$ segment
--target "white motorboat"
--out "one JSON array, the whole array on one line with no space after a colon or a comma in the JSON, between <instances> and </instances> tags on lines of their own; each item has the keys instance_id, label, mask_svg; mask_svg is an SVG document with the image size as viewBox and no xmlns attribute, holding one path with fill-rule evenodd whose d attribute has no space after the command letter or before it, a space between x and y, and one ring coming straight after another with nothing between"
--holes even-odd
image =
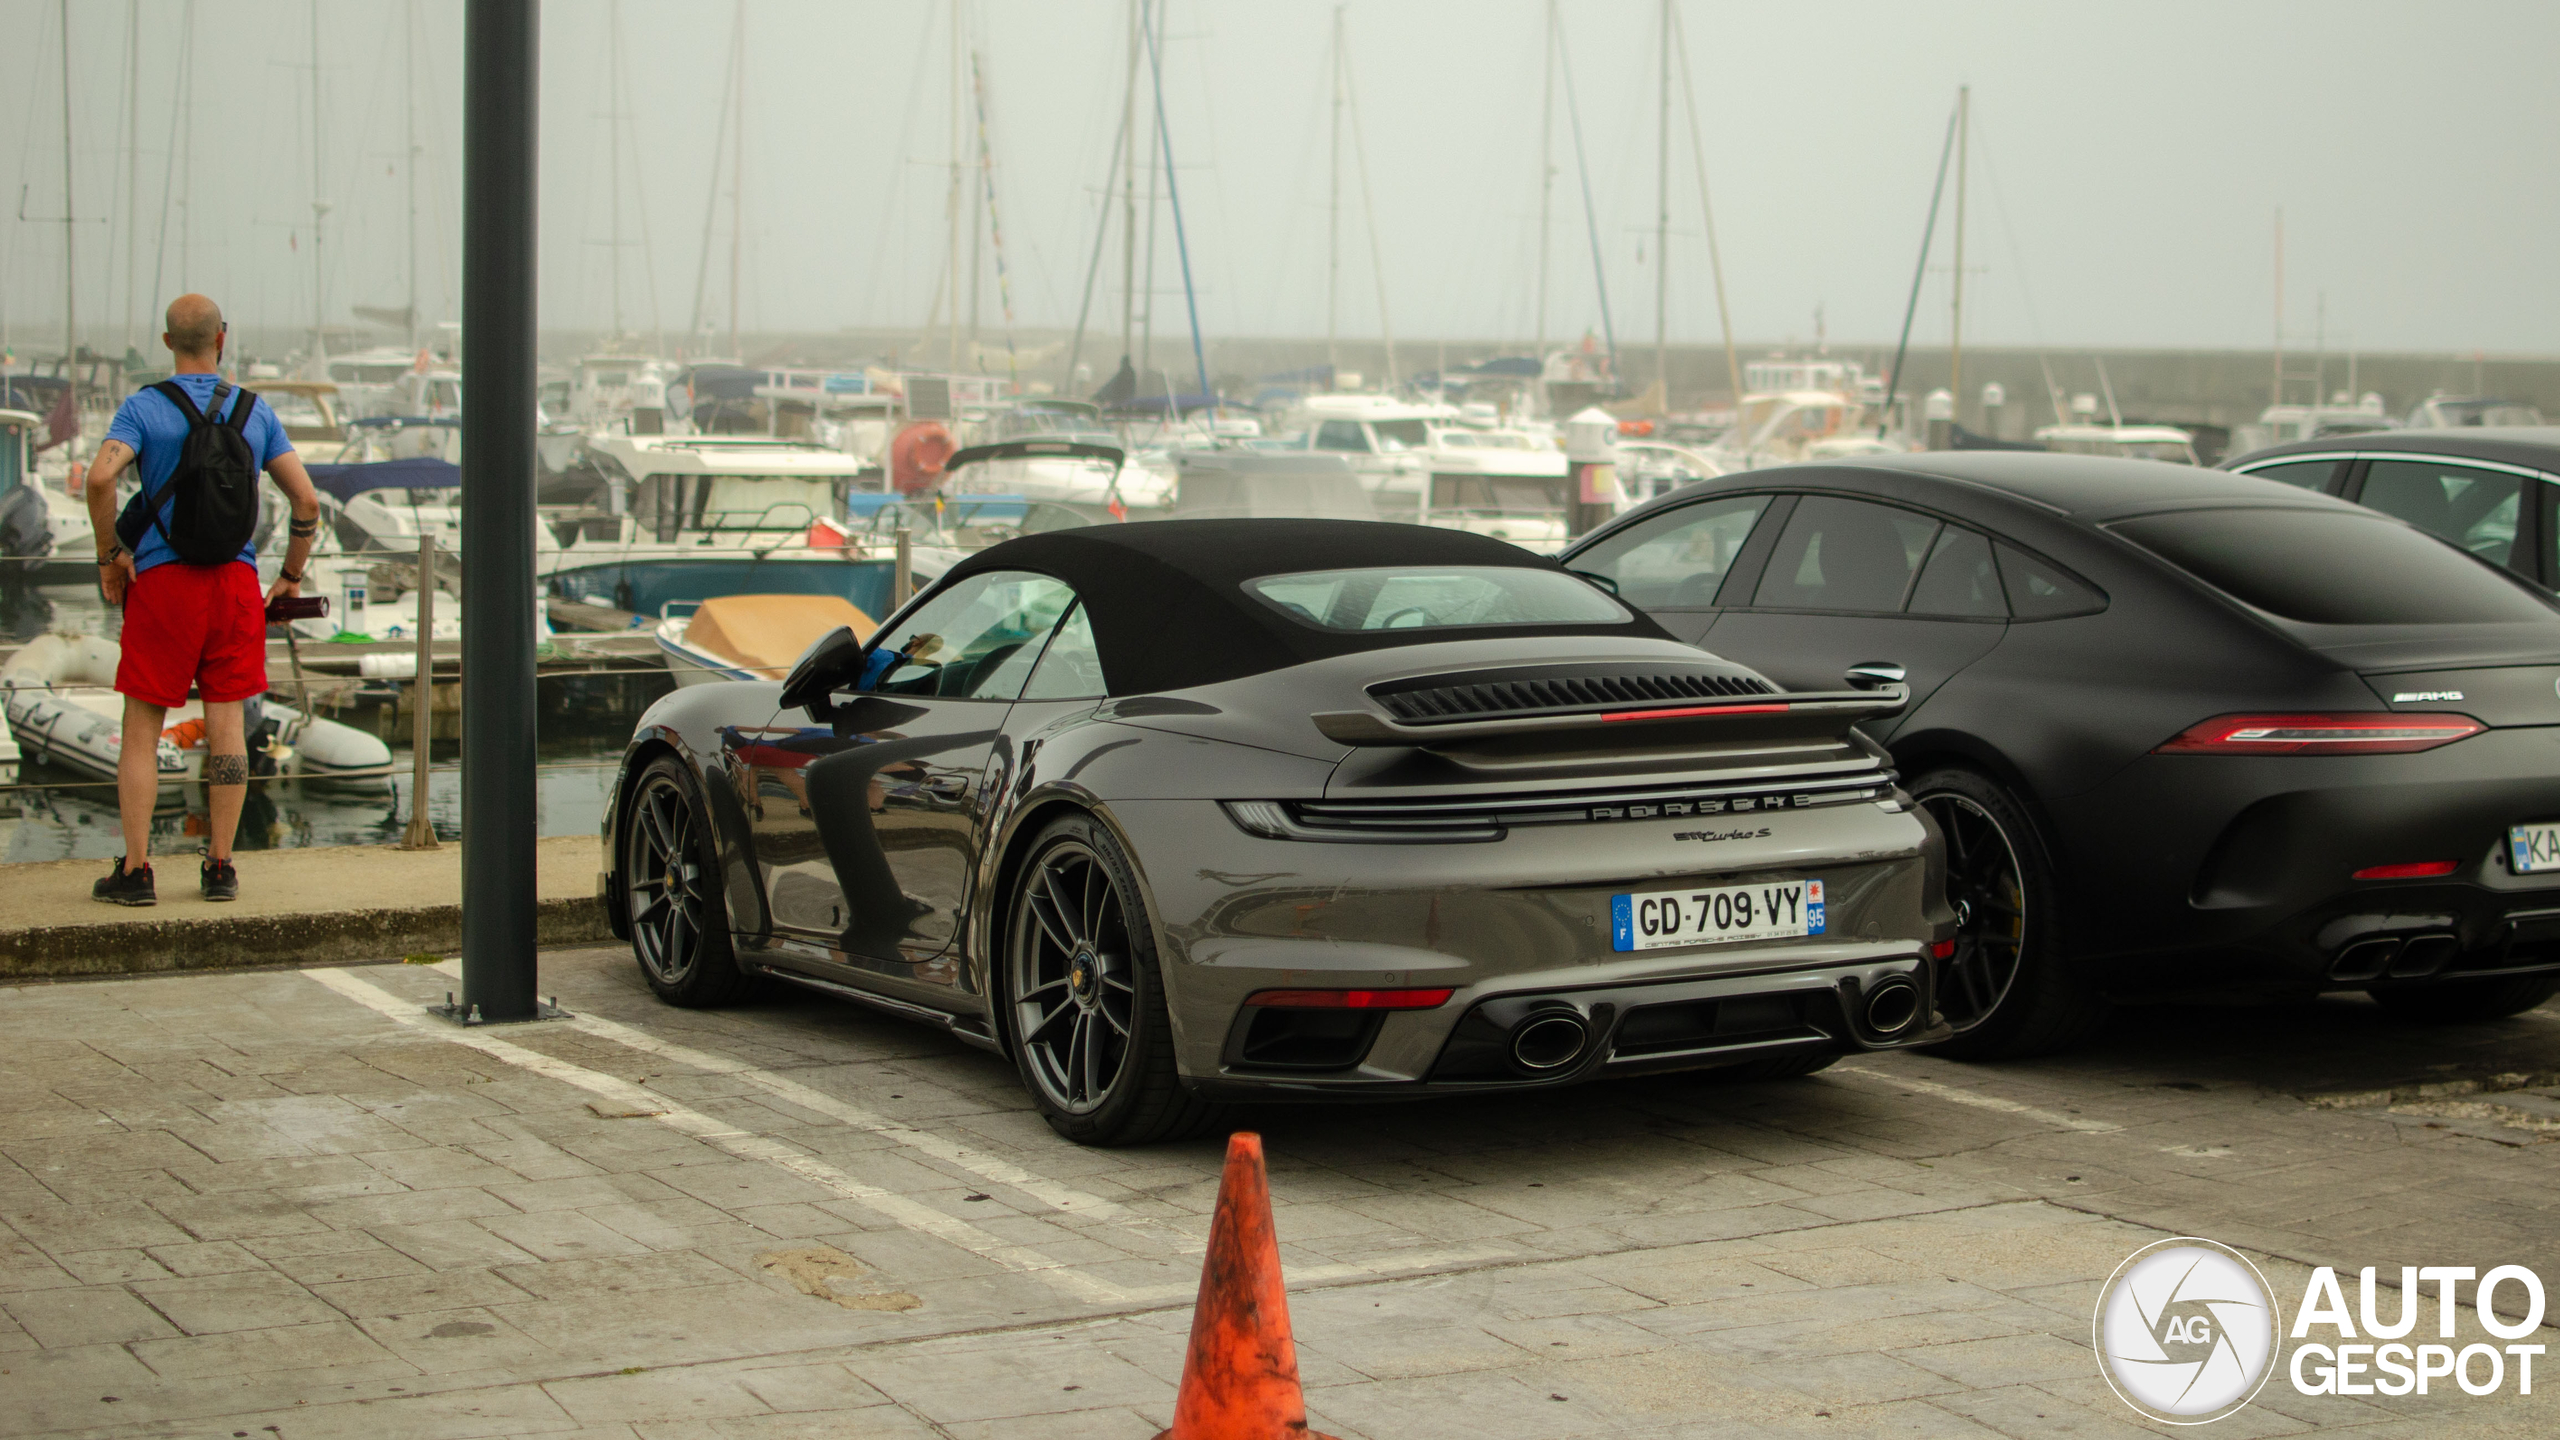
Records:
<instances>
[{"instance_id":1,"label":"white motorboat","mask_svg":"<svg viewBox=\"0 0 2560 1440\"><path fill-rule=\"evenodd\" d=\"M698 601L720 595L770 593L833 594L874 615L892 610L894 537L857 536L846 520L850 501L880 494L863 488L859 460L811 442L728 435L677 436L611 435L592 442L589 451L607 476L605 514L582 518L573 539L537 555L537 573L553 597L659 616L670 601ZM931 553L911 556L918 585L948 564Z\"/></svg>"},{"instance_id":2,"label":"white motorboat","mask_svg":"<svg viewBox=\"0 0 2560 1440\"><path fill-rule=\"evenodd\" d=\"M1909 446L1876 436L1869 414L1884 403L1884 385L1855 362L1827 358L1797 359L1773 357L1745 364L1743 371L1744 394L1736 406L1734 423L1704 452L1728 473L1802 461L1843 458L1854 455L1904 452Z\"/></svg>"},{"instance_id":3,"label":"white motorboat","mask_svg":"<svg viewBox=\"0 0 2560 1440\"><path fill-rule=\"evenodd\" d=\"M2049 450L2066 453L2164 461L2189 465L2199 464L2191 432L2174 426L2129 424L2075 423L2042 427L2035 432L2035 440Z\"/></svg>"},{"instance_id":4,"label":"white motorboat","mask_svg":"<svg viewBox=\"0 0 2560 1440\"><path fill-rule=\"evenodd\" d=\"M846 600L832 594L724 595L697 602L670 602L655 631L655 638L676 685L683 687L718 680L781 680L810 645L839 626L850 627L858 638L867 639L877 626L873 618Z\"/></svg>"},{"instance_id":5,"label":"white motorboat","mask_svg":"<svg viewBox=\"0 0 2560 1440\"><path fill-rule=\"evenodd\" d=\"M1403 496L1408 506L1419 506L1429 472L1430 428L1456 423L1456 408L1437 404L1415 404L1381 394L1314 394L1303 399L1290 411L1289 424L1300 429L1299 448L1340 456L1372 491L1382 496ZM1390 514L1396 507L1391 499L1381 506Z\"/></svg>"},{"instance_id":6,"label":"white motorboat","mask_svg":"<svg viewBox=\"0 0 2560 1440\"><path fill-rule=\"evenodd\" d=\"M54 634L41 637L16 651L0 676L0 699L22 760L49 762L100 778L115 778L122 741L123 698L112 689L121 649L102 637ZM288 778L345 780L379 778L390 774L392 751L377 736L272 700L260 700L252 727L253 770ZM155 738L158 775L163 785L199 782L207 755L200 703L193 701L167 712L163 733Z\"/></svg>"},{"instance_id":7,"label":"white motorboat","mask_svg":"<svg viewBox=\"0 0 2560 1440\"><path fill-rule=\"evenodd\" d=\"M962 448L949 458L940 490L949 495L1010 496L1124 518L1141 511L1160 512L1173 501L1175 483L1163 473L1134 464L1116 437L1104 432L1037 435Z\"/></svg>"}]
</instances>

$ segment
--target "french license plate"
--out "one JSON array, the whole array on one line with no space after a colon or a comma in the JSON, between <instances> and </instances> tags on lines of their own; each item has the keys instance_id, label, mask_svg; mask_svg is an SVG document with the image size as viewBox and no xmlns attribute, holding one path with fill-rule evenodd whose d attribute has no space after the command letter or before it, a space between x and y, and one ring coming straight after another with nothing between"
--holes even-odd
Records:
<instances>
[{"instance_id":1,"label":"french license plate","mask_svg":"<svg viewBox=\"0 0 2560 1440\"><path fill-rule=\"evenodd\" d=\"M1613 946L1619 952L1812 936L1825 933L1824 883L1816 878L1733 886L1618 894L1612 898Z\"/></svg>"},{"instance_id":2,"label":"french license plate","mask_svg":"<svg viewBox=\"0 0 2560 1440\"><path fill-rule=\"evenodd\" d=\"M2510 868L2515 873L2532 873L2560 870L2560 821L2511 826L2509 834Z\"/></svg>"}]
</instances>

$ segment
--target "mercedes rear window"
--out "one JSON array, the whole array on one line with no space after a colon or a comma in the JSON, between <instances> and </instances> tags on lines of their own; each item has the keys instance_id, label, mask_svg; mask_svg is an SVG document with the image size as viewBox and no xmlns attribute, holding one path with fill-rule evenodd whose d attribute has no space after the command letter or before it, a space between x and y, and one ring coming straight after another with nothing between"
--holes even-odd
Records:
<instances>
[{"instance_id":1,"label":"mercedes rear window","mask_svg":"<svg viewBox=\"0 0 2560 1440\"><path fill-rule=\"evenodd\" d=\"M1248 593L1302 623L1334 631L1446 628L1498 625L1581 625L1626 623L1631 617L1621 605L1591 584L1560 571L1504 566L1454 566L1450 567L1389 567L1318 571L1264 577L1244 582Z\"/></svg>"},{"instance_id":2,"label":"mercedes rear window","mask_svg":"<svg viewBox=\"0 0 2560 1440\"><path fill-rule=\"evenodd\" d=\"M2181 512L2119 522L2111 528L2205 582L2256 608L2284 619L2314 624L2359 625L2550 621L2555 611L2501 572L2416 529L2378 516L2290 509L2230 509Z\"/></svg>"}]
</instances>

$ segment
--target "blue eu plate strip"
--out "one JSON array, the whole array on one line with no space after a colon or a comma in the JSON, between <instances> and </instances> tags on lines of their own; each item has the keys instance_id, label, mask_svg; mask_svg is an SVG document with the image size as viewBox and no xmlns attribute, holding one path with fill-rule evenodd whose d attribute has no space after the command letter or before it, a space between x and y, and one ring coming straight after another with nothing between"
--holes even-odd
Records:
<instances>
[{"instance_id":1,"label":"blue eu plate strip","mask_svg":"<svg viewBox=\"0 0 2560 1440\"><path fill-rule=\"evenodd\" d=\"M1632 895L1621 894L1612 897L1612 929L1614 950L1622 952L1635 950Z\"/></svg>"}]
</instances>

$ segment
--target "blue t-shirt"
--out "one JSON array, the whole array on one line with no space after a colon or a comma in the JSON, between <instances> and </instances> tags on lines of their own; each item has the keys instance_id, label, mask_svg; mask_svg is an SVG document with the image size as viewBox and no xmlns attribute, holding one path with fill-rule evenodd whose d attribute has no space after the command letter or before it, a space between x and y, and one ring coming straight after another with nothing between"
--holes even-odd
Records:
<instances>
[{"instance_id":1,"label":"blue t-shirt","mask_svg":"<svg viewBox=\"0 0 2560 1440\"><path fill-rule=\"evenodd\" d=\"M105 437L134 449L144 493L160 497L161 525L148 529L134 552L136 574L178 558L161 530L170 524L174 496L167 494L168 482L182 456L192 422L180 406L156 389L144 388L122 402ZM260 469L294 449L273 409L260 397L243 431ZM202 411L209 402L220 377L210 373L186 373L173 377ZM227 420L238 402L236 385L225 401L221 420ZM254 540L244 545L237 559L255 566Z\"/></svg>"}]
</instances>

